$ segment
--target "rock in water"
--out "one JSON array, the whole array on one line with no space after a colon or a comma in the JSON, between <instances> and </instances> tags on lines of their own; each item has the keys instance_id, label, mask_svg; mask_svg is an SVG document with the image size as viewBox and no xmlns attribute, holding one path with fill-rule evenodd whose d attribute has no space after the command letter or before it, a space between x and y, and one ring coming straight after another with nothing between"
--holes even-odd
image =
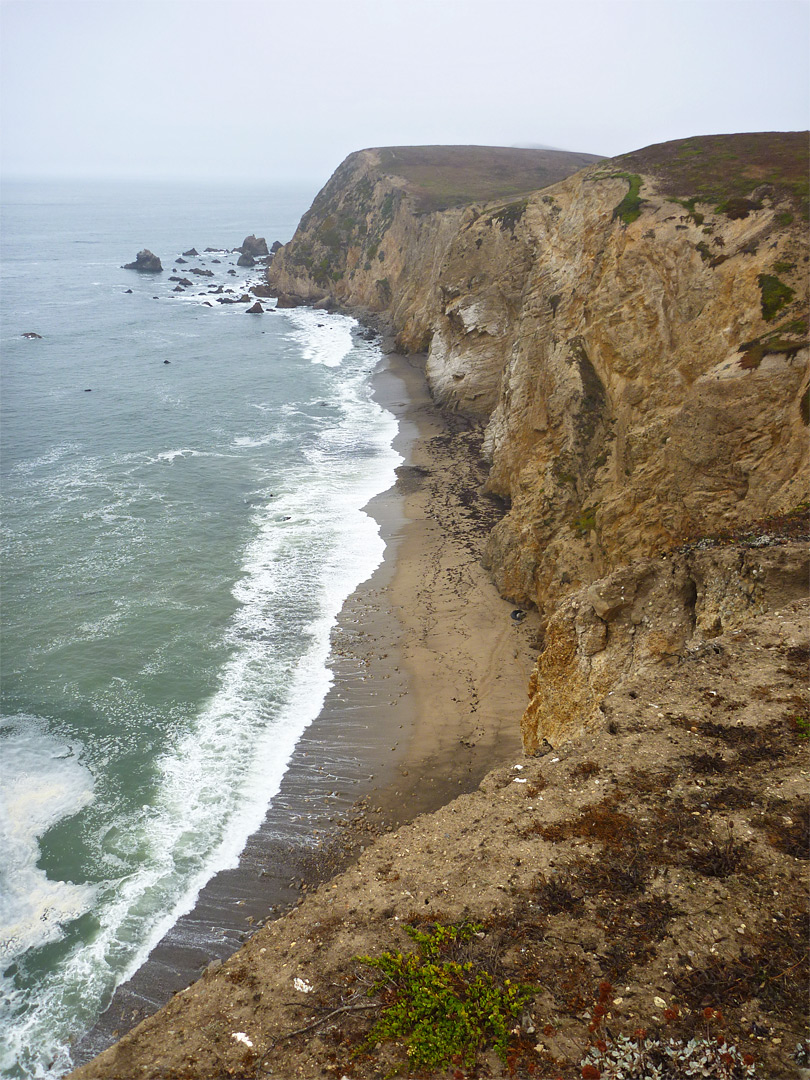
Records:
<instances>
[{"instance_id":1,"label":"rock in water","mask_svg":"<svg viewBox=\"0 0 810 1080\"><path fill-rule=\"evenodd\" d=\"M39 333L33 332L26 332L22 334L22 337L30 340L33 339L40 339L43 337Z\"/></svg>"},{"instance_id":2,"label":"rock in water","mask_svg":"<svg viewBox=\"0 0 810 1080\"><path fill-rule=\"evenodd\" d=\"M257 238L254 234L246 237L239 250L244 254L259 257L267 256L269 253L265 238L261 237Z\"/></svg>"},{"instance_id":3,"label":"rock in water","mask_svg":"<svg viewBox=\"0 0 810 1080\"><path fill-rule=\"evenodd\" d=\"M246 310L246 313L250 313L259 314L264 313L264 309L258 301Z\"/></svg>"},{"instance_id":4,"label":"rock in water","mask_svg":"<svg viewBox=\"0 0 810 1080\"><path fill-rule=\"evenodd\" d=\"M182 252L182 256L199 257L199 252L193 247L186 251Z\"/></svg>"},{"instance_id":5,"label":"rock in water","mask_svg":"<svg viewBox=\"0 0 810 1080\"><path fill-rule=\"evenodd\" d=\"M255 258L249 253L245 252L240 255L237 261L237 266L250 267L255 266Z\"/></svg>"},{"instance_id":6,"label":"rock in water","mask_svg":"<svg viewBox=\"0 0 810 1080\"><path fill-rule=\"evenodd\" d=\"M159 257L155 255L147 249L143 249L138 253L135 261L126 265L122 268L151 273L162 272L163 268Z\"/></svg>"}]
</instances>

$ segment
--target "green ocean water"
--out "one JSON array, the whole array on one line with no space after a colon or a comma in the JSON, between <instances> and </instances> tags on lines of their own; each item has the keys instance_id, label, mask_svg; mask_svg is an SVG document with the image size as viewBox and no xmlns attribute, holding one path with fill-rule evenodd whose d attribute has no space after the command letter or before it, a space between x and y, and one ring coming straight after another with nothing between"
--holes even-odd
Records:
<instances>
[{"instance_id":1,"label":"green ocean water","mask_svg":"<svg viewBox=\"0 0 810 1080\"><path fill-rule=\"evenodd\" d=\"M302 309L248 317L244 305L221 305L217 297L241 293L260 273L238 268L233 250L249 232L286 242L314 191L112 184L7 183L2 189L2 362L0 430L2 481L2 717L0 727L0 1076L59 1076L69 1065L69 1044L91 1026L118 983L131 974L214 872L235 862L247 836L259 826L301 732L316 717L329 685L328 634L345 597L381 562L383 544L363 505L395 480L394 418L371 400L370 379L381 355L350 318ZM121 269L145 245L162 257L165 273L153 277ZM178 266L174 260L192 245L203 255ZM194 284L175 293L172 272Z\"/></svg>"}]
</instances>

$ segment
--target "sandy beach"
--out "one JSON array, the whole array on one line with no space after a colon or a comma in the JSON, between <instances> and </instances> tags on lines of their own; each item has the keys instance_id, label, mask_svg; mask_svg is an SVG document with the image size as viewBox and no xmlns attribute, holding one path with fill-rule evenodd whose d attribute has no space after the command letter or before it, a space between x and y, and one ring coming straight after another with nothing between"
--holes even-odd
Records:
<instances>
[{"instance_id":1,"label":"sandy beach","mask_svg":"<svg viewBox=\"0 0 810 1080\"><path fill-rule=\"evenodd\" d=\"M302 737L261 830L249 839L238 867L217 874L202 891L192 911L179 919L132 978L118 989L108 1010L75 1050L76 1063L87 1061L195 980L209 964L231 955L258 927L297 904L306 893L347 865L374 837L475 788L490 769L520 753L519 719L524 706L536 632L532 614L520 623L510 618L513 607L499 597L480 562L481 546L501 510L479 492L487 471L479 453L480 432L433 407L424 377L422 356L385 355L374 378L374 397L397 417L400 429L394 445L403 458L396 485L371 501L366 510L378 521L386 546L384 561L345 603L333 635L331 667L335 678L320 715Z\"/></svg>"}]
</instances>

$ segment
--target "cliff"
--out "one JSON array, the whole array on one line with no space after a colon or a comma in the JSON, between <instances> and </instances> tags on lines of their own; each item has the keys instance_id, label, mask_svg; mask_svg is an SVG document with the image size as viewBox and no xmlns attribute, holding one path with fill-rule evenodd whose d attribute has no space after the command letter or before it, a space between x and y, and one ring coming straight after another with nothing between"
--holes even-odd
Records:
<instances>
[{"instance_id":1,"label":"cliff","mask_svg":"<svg viewBox=\"0 0 810 1080\"><path fill-rule=\"evenodd\" d=\"M445 197L440 209L431 208L413 170L412 149L370 150L353 155L338 169L268 273L281 301L336 305L383 321L403 351L427 350L427 375L435 402L484 426L484 452L491 465L485 492L502 499L508 509L489 537L484 560L503 596L550 619L565 598L617 569L724 529L738 529L792 510L808 499L808 340L807 135L802 132L697 137L590 164L560 181L550 175L537 191L477 202L477 194L491 195L478 161L465 159L467 197ZM524 724L528 748L544 735L531 719L543 712L535 696ZM578 713L584 723L611 684L603 680ZM699 629L707 635L720 632L724 622L704 617ZM564 727L552 719L549 728L560 739ZM434 170L452 154L446 147Z\"/></svg>"},{"instance_id":2,"label":"cliff","mask_svg":"<svg viewBox=\"0 0 810 1080\"><path fill-rule=\"evenodd\" d=\"M359 857L342 875L313 883L300 905L259 929L242 948L72 1076L94 1078L479 1076L620 1077L643 1061L663 1076L800 1078L810 1061L806 1032L807 739L810 734L807 507L808 345L807 136L768 133L683 140L608 161L524 157L525 152L454 148L393 148L355 153L338 169L268 272L280 302L342 307L387 329L401 351L426 352L427 380L448 426L430 429L400 479L400 492L425 488L428 509L416 532L435 547L413 552L414 596L380 589L377 603L407 611L415 664L432 681L419 703L430 726L456 708L467 723L451 754L446 804L397 828L410 799L398 781L394 813L369 806L354 825ZM408 987L423 987L413 938L461 923L471 932L460 948L444 944L433 959L454 962L453 986L473 978L489 989L531 984L531 1000L508 1020L499 1058L482 1028L466 1029L462 1049L420 1069L417 1053L437 1048L464 1007L434 978L424 995L433 1010L421 1034L394 1031L392 1015L409 1016ZM462 750L511 712L495 638L515 655L534 645L521 757L486 742L489 773L459 796ZM503 596L532 611L517 623L488 588L483 649L437 695L434 666L447 645L435 615L454 625L468 616L481 553ZM383 956L388 978L376 984L370 959ZM411 779L414 794L428 785L426 771Z\"/></svg>"}]
</instances>

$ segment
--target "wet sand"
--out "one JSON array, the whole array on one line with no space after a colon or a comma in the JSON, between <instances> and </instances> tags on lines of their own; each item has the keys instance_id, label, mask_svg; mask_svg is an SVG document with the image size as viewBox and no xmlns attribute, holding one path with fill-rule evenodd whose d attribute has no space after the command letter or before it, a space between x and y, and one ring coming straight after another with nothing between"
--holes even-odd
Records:
<instances>
[{"instance_id":1,"label":"wet sand","mask_svg":"<svg viewBox=\"0 0 810 1080\"><path fill-rule=\"evenodd\" d=\"M479 456L480 432L436 411L429 398L420 357L385 356L375 377L375 398L397 417L400 429L394 446L404 458L395 487L375 498L366 509L379 523L386 546L383 564L345 603L332 637L333 684L320 715L302 736L261 829L249 839L238 867L216 875L202 891L193 910L177 922L134 976L117 991L109 1008L73 1053L76 1065L88 1060L200 976L210 962L230 956L257 927L295 905L312 886L330 877L377 836L474 788L490 769L520 752L519 719L525 703L536 629L532 616L519 624L510 618L511 606L498 596L479 560L484 541L501 510L479 492L487 471Z\"/></svg>"}]
</instances>

